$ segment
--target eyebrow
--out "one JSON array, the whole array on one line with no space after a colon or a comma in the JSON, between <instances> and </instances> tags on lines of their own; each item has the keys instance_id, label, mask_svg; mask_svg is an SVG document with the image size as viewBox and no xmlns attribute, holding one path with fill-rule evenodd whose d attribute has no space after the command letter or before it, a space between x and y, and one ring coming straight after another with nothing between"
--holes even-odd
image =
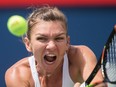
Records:
<instances>
[{"instance_id":1,"label":"eyebrow","mask_svg":"<svg viewBox=\"0 0 116 87\"><path fill-rule=\"evenodd\" d=\"M61 34L57 34L56 36L66 35L66 33L59 33ZM48 36L40 33L39 33L35 35L40 35L46 37Z\"/></svg>"},{"instance_id":2,"label":"eyebrow","mask_svg":"<svg viewBox=\"0 0 116 87\"><path fill-rule=\"evenodd\" d=\"M61 33L57 35L56 36L66 35L66 33Z\"/></svg>"}]
</instances>

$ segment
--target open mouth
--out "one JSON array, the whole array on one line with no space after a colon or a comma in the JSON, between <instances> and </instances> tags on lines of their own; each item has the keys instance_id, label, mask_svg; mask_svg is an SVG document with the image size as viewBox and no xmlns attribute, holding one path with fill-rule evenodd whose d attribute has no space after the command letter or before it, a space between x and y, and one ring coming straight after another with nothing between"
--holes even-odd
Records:
<instances>
[{"instance_id":1,"label":"open mouth","mask_svg":"<svg viewBox=\"0 0 116 87\"><path fill-rule=\"evenodd\" d=\"M56 59L56 55L52 54L48 54L50 55L45 55L44 58L45 61L50 64L54 62Z\"/></svg>"}]
</instances>

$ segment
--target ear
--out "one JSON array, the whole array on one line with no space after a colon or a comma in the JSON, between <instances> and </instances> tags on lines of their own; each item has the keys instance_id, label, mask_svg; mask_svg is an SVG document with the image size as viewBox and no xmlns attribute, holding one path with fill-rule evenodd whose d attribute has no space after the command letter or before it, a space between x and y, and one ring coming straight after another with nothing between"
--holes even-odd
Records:
<instances>
[{"instance_id":1,"label":"ear","mask_svg":"<svg viewBox=\"0 0 116 87\"><path fill-rule=\"evenodd\" d=\"M26 36L23 40L26 48L28 50L26 51L32 52L32 49L30 41Z\"/></svg>"}]
</instances>

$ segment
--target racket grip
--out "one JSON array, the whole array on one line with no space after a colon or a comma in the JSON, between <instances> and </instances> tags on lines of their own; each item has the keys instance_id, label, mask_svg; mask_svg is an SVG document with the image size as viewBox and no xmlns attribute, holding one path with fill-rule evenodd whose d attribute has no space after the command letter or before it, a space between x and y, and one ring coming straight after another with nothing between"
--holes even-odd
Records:
<instances>
[{"instance_id":1,"label":"racket grip","mask_svg":"<svg viewBox=\"0 0 116 87\"><path fill-rule=\"evenodd\" d=\"M87 87L94 87L94 85L90 84L90 85L85 86Z\"/></svg>"}]
</instances>

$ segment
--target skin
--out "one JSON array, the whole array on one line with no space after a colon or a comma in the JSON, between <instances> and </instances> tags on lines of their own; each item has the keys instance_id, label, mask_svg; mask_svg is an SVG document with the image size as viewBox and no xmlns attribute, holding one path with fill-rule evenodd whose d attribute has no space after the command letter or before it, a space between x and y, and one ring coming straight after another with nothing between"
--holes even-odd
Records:
<instances>
[{"instance_id":1,"label":"skin","mask_svg":"<svg viewBox=\"0 0 116 87\"><path fill-rule=\"evenodd\" d=\"M31 32L31 37L30 41L26 36L24 40L26 49L30 52L32 52L35 58L37 72L39 73L39 78L41 86L42 87L62 87L62 73L63 59L65 52L67 52L69 63L69 70L70 76L74 83L75 83L74 87L79 87L81 83L87 79L94 67L96 63L97 62L96 57L92 51L86 46L81 45L77 46L70 45L70 40L69 36L66 35L66 31L63 27L60 21L51 21L45 22L47 21L41 21L34 26ZM7 70L5 74L5 78L6 86L9 87L34 87L34 82L32 77L28 60L28 57L24 58L23 58L16 63ZM103 78L100 70L95 78L92 82L92 84L96 83L97 82L102 82L103 80ZM46 56L44 55L51 56L49 55L54 55L56 56L56 60L52 62L47 62L44 57ZM102 83L94 87L106 87L106 84Z\"/></svg>"}]
</instances>

